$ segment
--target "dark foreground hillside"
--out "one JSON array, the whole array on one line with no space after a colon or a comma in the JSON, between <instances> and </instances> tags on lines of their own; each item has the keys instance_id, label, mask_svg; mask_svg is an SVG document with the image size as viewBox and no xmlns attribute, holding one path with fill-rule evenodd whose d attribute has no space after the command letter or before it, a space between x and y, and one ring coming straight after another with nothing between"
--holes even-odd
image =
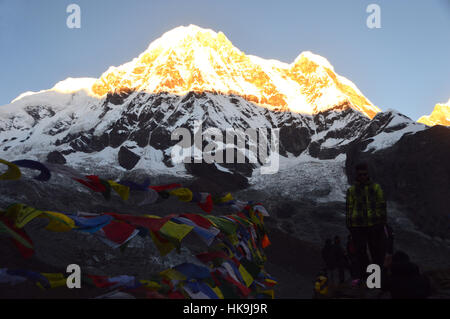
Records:
<instances>
[{"instance_id":1,"label":"dark foreground hillside","mask_svg":"<svg viewBox=\"0 0 450 319\"><path fill-rule=\"evenodd\" d=\"M324 240L335 235L345 239L347 235L343 218L344 202L317 203L312 200L294 201L289 198L276 197L263 191L247 189L231 189L235 197L242 200L253 200L263 203L271 215L264 220L272 244L266 248L267 261L265 267L268 273L278 281L275 291L275 298L311 298L315 276L323 266L320 251ZM25 261L10 241L2 239L0 246L2 258L2 267L28 269L41 272L65 272L66 265L74 263L79 264L84 271L98 275L119 275L128 274L145 276L151 273L156 273L173 265L191 259L194 252L201 248L198 242L193 241L186 244L179 254L172 252L167 256L161 257L150 239L134 238L125 250L111 248L94 238L76 232L62 233L47 232L42 226L47 222L40 220L34 220L25 227L36 248L34 257ZM111 201L106 201L100 194L92 192L75 182L56 175L48 182L42 183L26 177L16 181L3 181L0 185L0 207L16 202L21 202L40 209L67 213L86 212L96 213L107 212L117 212L136 215L151 214L162 216L172 213L201 213L200 208L193 204L180 202L176 199L170 198L150 205L138 206L139 200L124 202L117 196L112 196ZM390 221L396 232L396 248L406 250L423 271L428 271L434 279L434 297L446 297L446 284L448 280L445 270L450 268L450 250L447 242L437 240L412 228L402 212L393 203L390 207ZM0 289L2 298L93 298L105 292L97 288L86 286L79 290L70 290L63 288L43 290L30 283L24 283L14 287ZM201 191L215 187L215 193L226 192L230 189L222 188L212 181L183 179L166 176L153 177L152 184L161 184L177 182ZM372 293L366 294L343 287L336 293L335 297L347 297L372 298L376 296ZM216 206L213 215L221 215L229 213L226 208Z\"/></svg>"}]
</instances>

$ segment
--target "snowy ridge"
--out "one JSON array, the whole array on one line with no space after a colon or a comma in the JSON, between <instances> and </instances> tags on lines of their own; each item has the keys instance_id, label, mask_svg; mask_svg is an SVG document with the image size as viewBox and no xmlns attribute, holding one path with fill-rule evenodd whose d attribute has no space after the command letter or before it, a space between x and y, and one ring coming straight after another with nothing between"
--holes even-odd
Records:
<instances>
[{"instance_id":1,"label":"snowy ridge","mask_svg":"<svg viewBox=\"0 0 450 319\"><path fill-rule=\"evenodd\" d=\"M173 94L184 95L191 91L200 92L215 92L227 95L236 94L258 105L271 109L281 109L312 115L348 101L348 106L357 109L370 118L381 110L373 105L357 88L351 81L335 73L331 64L324 58L309 52L303 52L290 64L272 60L267 60L253 56L247 55L232 45L223 33L191 25L187 27L178 27L166 33L160 38L152 42L147 49L136 59L117 67L110 67L95 83L91 90L101 97L109 92L138 91L150 93L167 92Z\"/></svg>"},{"instance_id":2,"label":"snowy ridge","mask_svg":"<svg viewBox=\"0 0 450 319\"><path fill-rule=\"evenodd\" d=\"M426 129L426 126L423 124L414 122L409 118L395 110L391 109L386 110L388 111L382 113L383 116L388 117L387 123L384 125L383 130L376 135L372 137L373 141L366 146L366 151L372 152L380 150L391 146L397 142L403 135L408 134L412 134L420 131Z\"/></svg>"},{"instance_id":3,"label":"snowy ridge","mask_svg":"<svg viewBox=\"0 0 450 319\"><path fill-rule=\"evenodd\" d=\"M232 128L244 131L249 128L263 128L269 130L276 128L280 129L280 157L287 159L308 156L317 160L333 159L345 154L347 146L363 136L375 119L389 123L380 128L373 145L391 145L405 133L426 126L415 123L399 114L392 117L392 111L380 114L372 121L359 112L348 108L344 111L331 110L311 116L291 112L271 111L260 107L239 96L228 96L211 93L191 93L181 96L164 93L155 94L133 93L123 99L120 104L114 104L108 96L100 99L90 96L83 90L74 93L42 92L24 97L0 109L0 128L2 144L0 151L0 157L10 160L20 159L24 157L45 161L48 153L52 151L59 151L64 155L68 163L73 166L80 166L88 161L97 166L118 166L118 151L123 146L140 158L134 168L169 174L186 174L184 165L171 161L171 150L178 141L171 141L171 132L178 127L185 127L193 131L194 123L202 123L203 132L211 127L218 128L223 134L228 129ZM259 158L257 154L249 152L247 159ZM225 149L227 144L217 143L220 148ZM395 132L385 132L386 128ZM205 137L207 143L211 139Z\"/></svg>"}]
</instances>

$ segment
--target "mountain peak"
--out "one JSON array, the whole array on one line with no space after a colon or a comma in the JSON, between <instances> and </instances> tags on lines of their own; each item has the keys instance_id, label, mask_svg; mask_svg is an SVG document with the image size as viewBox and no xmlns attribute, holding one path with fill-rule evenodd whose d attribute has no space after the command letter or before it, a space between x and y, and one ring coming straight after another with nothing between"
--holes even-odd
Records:
<instances>
[{"instance_id":1,"label":"mountain peak","mask_svg":"<svg viewBox=\"0 0 450 319\"><path fill-rule=\"evenodd\" d=\"M303 64L307 61L313 62L314 64L331 69L334 72L334 68L329 61L325 58L319 55L315 54L310 51L304 51L294 60L293 64L295 65L299 64Z\"/></svg>"},{"instance_id":2,"label":"mountain peak","mask_svg":"<svg viewBox=\"0 0 450 319\"><path fill-rule=\"evenodd\" d=\"M439 125L450 126L450 99L445 103L439 103L435 105L435 107L430 115L420 117L417 122L419 122L429 126Z\"/></svg>"},{"instance_id":3,"label":"mountain peak","mask_svg":"<svg viewBox=\"0 0 450 319\"><path fill-rule=\"evenodd\" d=\"M165 33L159 38L151 43L144 53L142 54L168 50L185 50L186 48L201 47L210 47L217 51L220 46L224 46L229 47L233 45L231 43L221 31L217 33L210 29L205 29L192 24L190 25L177 27Z\"/></svg>"},{"instance_id":4,"label":"mountain peak","mask_svg":"<svg viewBox=\"0 0 450 319\"><path fill-rule=\"evenodd\" d=\"M324 58L309 51L301 53L293 63L289 64L274 60L268 60L245 54L233 45L223 33L201 28L195 25L178 27L165 33L158 39L152 42L146 50L135 59L118 67L111 67L92 85L92 91L100 97L108 93L117 93L135 91L144 91L150 93L168 92L172 94L183 95L189 92L212 92L228 95L237 95L268 109L285 110L301 113L312 114L332 108L339 105L346 104L371 118L380 110L363 95L351 81L335 73L333 66Z\"/></svg>"}]
</instances>

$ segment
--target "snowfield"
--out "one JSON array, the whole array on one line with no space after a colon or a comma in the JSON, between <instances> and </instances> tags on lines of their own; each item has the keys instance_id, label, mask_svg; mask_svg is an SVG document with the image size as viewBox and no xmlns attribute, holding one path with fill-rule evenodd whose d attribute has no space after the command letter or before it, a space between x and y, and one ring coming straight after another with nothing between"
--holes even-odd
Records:
<instances>
[{"instance_id":1,"label":"snowfield","mask_svg":"<svg viewBox=\"0 0 450 319\"><path fill-rule=\"evenodd\" d=\"M345 171L345 155L341 154L336 159L330 160L318 160L308 155L302 155L297 158L288 158L280 156L280 169L278 173L272 175L268 174L264 175L254 172L250 180L251 188L257 190L264 190L274 195L282 197L286 197L301 201L303 198L314 199L319 202L338 201L345 201L345 196L347 188L349 187Z\"/></svg>"}]
</instances>

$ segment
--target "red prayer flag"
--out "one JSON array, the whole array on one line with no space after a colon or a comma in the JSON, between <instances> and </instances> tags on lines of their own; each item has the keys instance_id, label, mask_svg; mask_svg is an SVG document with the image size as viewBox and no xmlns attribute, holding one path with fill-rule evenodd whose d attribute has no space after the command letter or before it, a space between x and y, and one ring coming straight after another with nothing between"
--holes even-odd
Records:
<instances>
[{"instance_id":1,"label":"red prayer flag","mask_svg":"<svg viewBox=\"0 0 450 319\"><path fill-rule=\"evenodd\" d=\"M212 211L213 207L213 203L211 195L209 195L211 194L207 195L206 200L203 202L199 202L197 205L204 211L208 213L210 213Z\"/></svg>"},{"instance_id":2,"label":"red prayer flag","mask_svg":"<svg viewBox=\"0 0 450 319\"><path fill-rule=\"evenodd\" d=\"M122 214L112 213L105 213L112 216L116 219L127 222L132 225L135 225L145 227L154 232L158 232L162 226L175 216L174 214L169 215L161 218L154 218L142 216L135 216Z\"/></svg>"},{"instance_id":3,"label":"red prayer flag","mask_svg":"<svg viewBox=\"0 0 450 319\"><path fill-rule=\"evenodd\" d=\"M108 277L104 276L88 275L87 275L93 282L95 286L101 288L105 288L111 286L115 284L114 282L110 282L108 281Z\"/></svg>"},{"instance_id":4,"label":"red prayer flag","mask_svg":"<svg viewBox=\"0 0 450 319\"><path fill-rule=\"evenodd\" d=\"M173 183L171 184L155 186L149 186L149 188L154 190L158 192L165 190L173 189L175 188L179 188L183 186L181 184Z\"/></svg>"},{"instance_id":5,"label":"red prayer flag","mask_svg":"<svg viewBox=\"0 0 450 319\"><path fill-rule=\"evenodd\" d=\"M105 192L106 190L105 186L101 183L99 177L95 175L89 175L85 177L89 179L89 181L84 180L76 178L71 178L86 186L96 192Z\"/></svg>"},{"instance_id":6,"label":"red prayer flag","mask_svg":"<svg viewBox=\"0 0 450 319\"><path fill-rule=\"evenodd\" d=\"M127 223L113 220L107 225L102 228L103 231L106 237L110 240L116 243L121 244L127 240L129 238L136 228L133 226Z\"/></svg>"},{"instance_id":7,"label":"red prayer flag","mask_svg":"<svg viewBox=\"0 0 450 319\"><path fill-rule=\"evenodd\" d=\"M197 254L196 256L201 262L206 263L210 262L217 258L222 258L227 259L228 257L226 253L221 251L211 251L213 252L208 252Z\"/></svg>"}]
</instances>

